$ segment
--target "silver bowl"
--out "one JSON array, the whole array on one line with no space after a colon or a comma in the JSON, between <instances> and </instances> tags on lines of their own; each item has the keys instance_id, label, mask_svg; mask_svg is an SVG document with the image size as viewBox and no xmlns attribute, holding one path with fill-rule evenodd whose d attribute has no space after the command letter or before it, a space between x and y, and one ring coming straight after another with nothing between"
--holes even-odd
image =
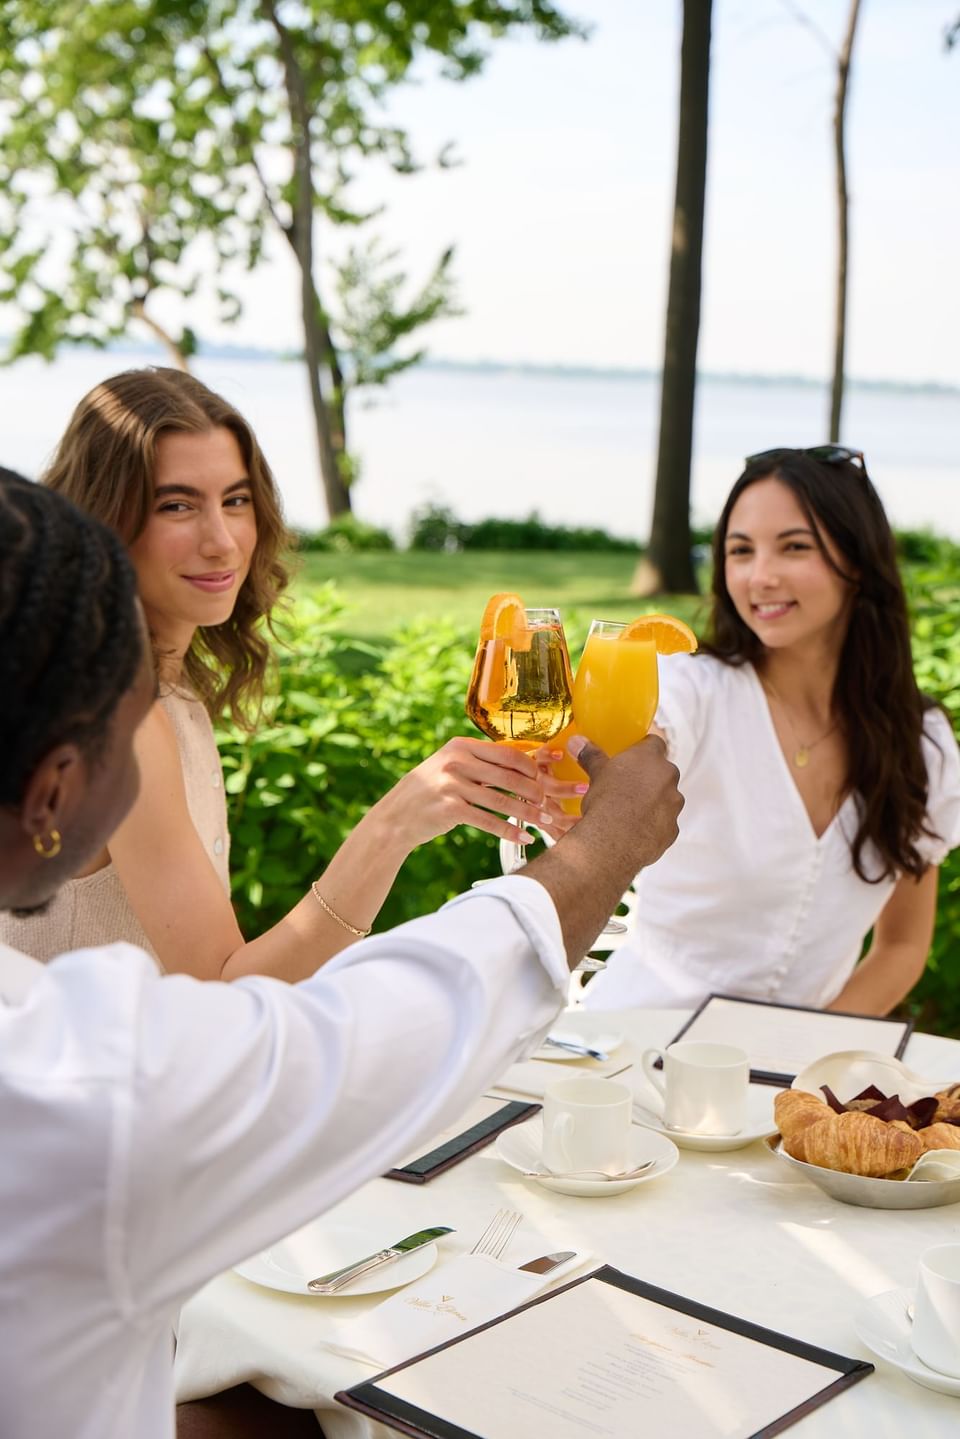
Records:
<instances>
[{"instance_id":1,"label":"silver bowl","mask_svg":"<svg viewBox=\"0 0 960 1439\"><path fill-rule=\"evenodd\" d=\"M960 1177L939 1181L913 1181L873 1178L822 1168L794 1158L781 1148L781 1136L774 1135L763 1141L776 1158L793 1167L830 1197L844 1203L864 1207L887 1209L917 1209L947 1205L960 1201Z\"/></svg>"}]
</instances>

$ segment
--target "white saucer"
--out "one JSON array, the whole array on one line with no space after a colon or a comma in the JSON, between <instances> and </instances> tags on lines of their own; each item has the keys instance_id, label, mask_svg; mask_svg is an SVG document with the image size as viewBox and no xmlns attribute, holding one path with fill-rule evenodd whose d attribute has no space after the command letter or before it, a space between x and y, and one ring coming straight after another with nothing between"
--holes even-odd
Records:
<instances>
[{"instance_id":1,"label":"white saucer","mask_svg":"<svg viewBox=\"0 0 960 1439\"><path fill-rule=\"evenodd\" d=\"M644 1099L636 1099L633 1108L633 1122L666 1135L681 1148L711 1152L731 1151L742 1148L777 1132L773 1106L777 1090L772 1087L756 1085L749 1089L747 1107L747 1124L743 1130L733 1135L709 1135L666 1128L662 1117L647 1105Z\"/></svg>"},{"instance_id":2,"label":"white saucer","mask_svg":"<svg viewBox=\"0 0 960 1439\"><path fill-rule=\"evenodd\" d=\"M667 1173L680 1158L676 1147L669 1138L634 1126L630 1134L628 1161L629 1167L636 1167L650 1159L654 1161L650 1169L642 1174L626 1180L567 1179L538 1177L533 1180L548 1190L580 1197L606 1197L622 1193ZM499 1157L512 1167L522 1171L543 1168L542 1152L543 1134L541 1118L535 1117L503 1132L496 1141L496 1149Z\"/></svg>"},{"instance_id":3,"label":"white saucer","mask_svg":"<svg viewBox=\"0 0 960 1439\"><path fill-rule=\"evenodd\" d=\"M624 1035L620 1033L594 1033L584 1028L573 1029L559 1024L550 1031L557 1037L570 1042L588 1046L611 1055L623 1045ZM551 1045L543 1044L530 1058L554 1062L582 1062L596 1063L590 1056L582 1055L566 1051Z\"/></svg>"},{"instance_id":4,"label":"white saucer","mask_svg":"<svg viewBox=\"0 0 960 1439\"><path fill-rule=\"evenodd\" d=\"M235 1272L261 1286L298 1295L308 1294L307 1281L360 1260L402 1237L399 1233L385 1235L383 1231L328 1224L323 1219L314 1221L266 1250L235 1266ZM436 1243L429 1243L355 1280L334 1296L310 1296L316 1298L353 1297L381 1292L408 1284L430 1270L437 1259Z\"/></svg>"},{"instance_id":5,"label":"white saucer","mask_svg":"<svg viewBox=\"0 0 960 1439\"><path fill-rule=\"evenodd\" d=\"M854 1316L854 1327L859 1338L874 1354L898 1368L917 1384L944 1394L960 1397L960 1379L943 1374L928 1367L914 1354L910 1341L910 1323L905 1310L913 1298L913 1289L905 1288L881 1293L866 1301Z\"/></svg>"}]
</instances>

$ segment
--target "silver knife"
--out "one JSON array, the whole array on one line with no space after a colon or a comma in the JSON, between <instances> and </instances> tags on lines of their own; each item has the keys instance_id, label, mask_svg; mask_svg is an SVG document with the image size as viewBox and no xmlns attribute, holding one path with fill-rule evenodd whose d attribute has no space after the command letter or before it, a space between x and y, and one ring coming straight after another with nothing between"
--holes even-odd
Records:
<instances>
[{"instance_id":1,"label":"silver knife","mask_svg":"<svg viewBox=\"0 0 960 1439\"><path fill-rule=\"evenodd\" d=\"M519 1270L538 1274L546 1274L560 1265L576 1257L576 1251L563 1251L543 1256L519 1266Z\"/></svg>"},{"instance_id":2,"label":"silver knife","mask_svg":"<svg viewBox=\"0 0 960 1439\"><path fill-rule=\"evenodd\" d=\"M454 1231L450 1227L438 1226L420 1231L345 1267L308 1281L306 1288L312 1293L325 1294L335 1293L360 1276L389 1263L418 1248Z\"/></svg>"}]
</instances>

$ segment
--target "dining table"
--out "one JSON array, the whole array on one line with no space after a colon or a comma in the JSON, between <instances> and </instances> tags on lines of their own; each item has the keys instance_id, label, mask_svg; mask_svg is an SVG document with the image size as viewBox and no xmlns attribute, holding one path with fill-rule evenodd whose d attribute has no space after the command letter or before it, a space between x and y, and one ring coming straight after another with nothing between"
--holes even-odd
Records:
<instances>
[{"instance_id":1,"label":"dining table","mask_svg":"<svg viewBox=\"0 0 960 1439\"><path fill-rule=\"evenodd\" d=\"M554 1192L505 1163L492 1142L423 1185L376 1177L317 1220L319 1224L350 1224L382 1234L384 1242L429 1226L446 1225L454 1231L439 1242L440 1262L465 1252L499 1209L518 1211L545 1251L575 1251L584 1272L608 1264L638 1279L834 1353L875 1363L875 1372L793 1424L797 1439L943 1439L960 1434L960 1397L925 1389L863 1346L854 1324L855 1313L873 1296L914 1285L920 1253L932 1245L960 1241L960 1204L902 1211L847 1205L825 1193L758 1139L741 1148L717 1152L682 1148L671 1171L622 1192L589 1197ZM394 1431L336 1402L335 1395L377 1373L352 1355L343 1335L385 1295L319 1297L279 1292L229 1271L215 1278L186 1304L180 1318L176 1363L177 1400L194 1399L248 1381L281 1403L314 1410L327 1439L383 1439ZM669 1044L689 1017L689 1010L577 1011L576 1028L588 1037L614 1032L623 1036L612 1078L637 1081L644 1050ZM948 1083L960 1080L960 1042L914 1031L902 1058L914 1071ZM514 1066L490 1092L536 1099L547 1081L596 1068L593 1059L574 1063L531 1061Z\"/></svg>"}]
</instances>

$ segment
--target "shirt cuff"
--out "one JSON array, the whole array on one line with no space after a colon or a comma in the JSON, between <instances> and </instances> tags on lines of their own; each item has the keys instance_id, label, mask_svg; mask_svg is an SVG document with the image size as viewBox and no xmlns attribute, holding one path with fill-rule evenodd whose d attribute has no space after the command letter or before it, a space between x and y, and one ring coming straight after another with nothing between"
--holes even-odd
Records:
<instances>
[{"instance_id":1,"label":"shirt cuff","mask_svg":"<svg viewBox=\"0 0 960 1439\"><path fill-rule=\"evenodd\" d=\"M491 900L506 903L531 944L541 965L548 975L555 991L565 1002L569 987L570 975L560 923L552 900L546 888L533 879L515 874L494 879L449 901L442 909L447 910L463 905L479 905ZM477 923L482 924L482 917L478 914Z\"/></svg>"}]
</instances>

